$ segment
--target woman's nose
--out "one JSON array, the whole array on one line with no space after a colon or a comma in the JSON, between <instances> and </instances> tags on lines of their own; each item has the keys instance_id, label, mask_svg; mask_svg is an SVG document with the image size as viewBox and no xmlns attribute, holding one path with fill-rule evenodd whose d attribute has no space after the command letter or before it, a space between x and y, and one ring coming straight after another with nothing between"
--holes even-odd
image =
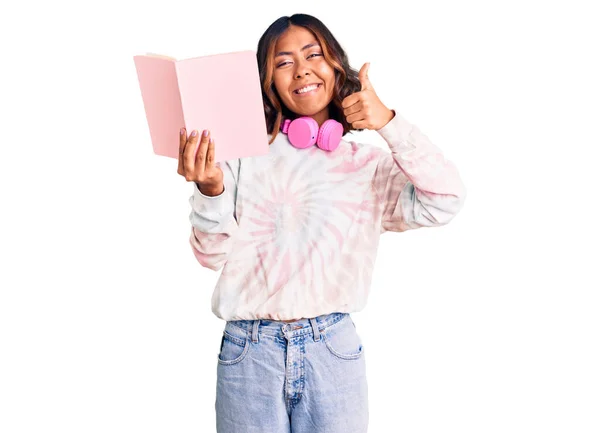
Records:
<instances>
[{"instance_id":1,"label":"woman's nose","mask_svg":"<svg viewBox=\"0 0 600 433\"><path fill-rule=\"evenodd\" d=\"M307 63L301 60L296 63L296 72L295 76L296 78L300 78L305 75L309 75L309 68Z\"/></svg>"}]
</instances>

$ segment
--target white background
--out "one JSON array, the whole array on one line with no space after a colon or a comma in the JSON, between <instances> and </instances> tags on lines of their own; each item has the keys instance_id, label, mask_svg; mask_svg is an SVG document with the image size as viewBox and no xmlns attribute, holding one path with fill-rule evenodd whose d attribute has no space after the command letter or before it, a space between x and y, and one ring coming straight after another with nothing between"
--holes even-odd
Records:
<instances>
[{"instance_id":1,"label":"white background","mask_svg":"<svg viewBox=\"0 0 600 433\"><path fill-rule=\"evenodd\" d=\"M371 61L370 79L383 102L420 128L457 166L469 192L462 212L446 227L382 235L368 307L352 315L365 345L370 405L370 432L489 432L600 432L600 307L597 155L600 142L600 68L598 64L600 29L592 1L535 2L531 1L393 1L360 2L282 2L132 1L15 3L0 10L1 61L0 252L0 430L4 432L215 432L214 404L218 348L224 323L210 312L210 297L219 274L199 266L189 246L191 185L176 173L176 160L153 155L132 56L152 51L179 58L256 48L259 37L274 19L299 12L315 15L327 25L345 49L354 68ZM357 139L386 146L375 131L364 131Z\"/></svg>"}]
</instances>

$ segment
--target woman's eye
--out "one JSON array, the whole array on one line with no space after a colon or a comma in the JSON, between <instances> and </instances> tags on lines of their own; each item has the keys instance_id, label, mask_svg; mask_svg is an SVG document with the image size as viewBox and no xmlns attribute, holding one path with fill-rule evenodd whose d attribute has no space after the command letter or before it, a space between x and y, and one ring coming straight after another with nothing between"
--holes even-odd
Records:
<instances>
[{"instance_id":1,"label":"woman's eye","mask_svg":"<svg viewBox=\"0 0 600 433\"><path fill-rule=\"evenodd\" d=\"M322 54L318 53L314 53L308 56L309 59L314 56L322 56ZM291 62L283 62L279 64L278 63L277 68L278 68L287 64Z\"/></svg>"}]
</instances>

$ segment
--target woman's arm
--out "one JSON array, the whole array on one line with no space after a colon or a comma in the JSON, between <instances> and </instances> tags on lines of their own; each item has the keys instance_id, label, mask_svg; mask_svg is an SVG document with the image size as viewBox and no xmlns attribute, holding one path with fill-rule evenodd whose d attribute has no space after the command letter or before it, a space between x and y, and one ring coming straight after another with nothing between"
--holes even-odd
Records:
<instances>
[{"instance_id":1,"label":"woman's arm","mask_svg":"<svg viewBox=\"0 0 600 433\"><path fill-rule=\"evenodd\" d=\"M439 226L449 223L463 206L466 196L466 189L454 164L445 158L441 151L415 126L394 111L395 115L384 127L377 130L389 145L391 153L385 152L379 158L377 168L373 178L373 185L379 200L383 203L381 232L390 231L400 232L411 229Z\"/></svg>"},{"instance_id":2,"label":"woman's arm","mask_svg":"<svg viewBox=\"0 0 600 433\"><path fill-rule=\"evenodd\" d=\"M223 267L232 248L234 236L238 228L235 212L235 207L237 191L237 182L239 178L239 159L219 163L222 169L224 189L219 195L213 196L204 195L199 189L197 184L193 183L193 194L189 199L192 209L189 218L192 225L190 239L190 243L196 258L202 266L216 271Z\"/></svg>"}]
</instances>

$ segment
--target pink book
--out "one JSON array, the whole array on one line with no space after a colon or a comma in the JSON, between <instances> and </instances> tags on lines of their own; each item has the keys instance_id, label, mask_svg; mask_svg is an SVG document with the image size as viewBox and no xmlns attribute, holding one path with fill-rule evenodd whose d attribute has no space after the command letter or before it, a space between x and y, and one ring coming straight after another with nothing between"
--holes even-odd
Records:
<instances>
[{"instance_id":1,"label":"pink book","mask_svg":"<svg viewBox=\"0 0 600 433\"><path fill-rule=\"evenodd\" d=\"M178 159L180 128L185 126L188 136L194 128L201 134L204 129L209 129L215 141L215 162L267 154L269 148L256 53L252 51L241 51L179 60L166 56L151 54L133 56L154 153L160 155Z\"/></svg>"}]
</instances>

